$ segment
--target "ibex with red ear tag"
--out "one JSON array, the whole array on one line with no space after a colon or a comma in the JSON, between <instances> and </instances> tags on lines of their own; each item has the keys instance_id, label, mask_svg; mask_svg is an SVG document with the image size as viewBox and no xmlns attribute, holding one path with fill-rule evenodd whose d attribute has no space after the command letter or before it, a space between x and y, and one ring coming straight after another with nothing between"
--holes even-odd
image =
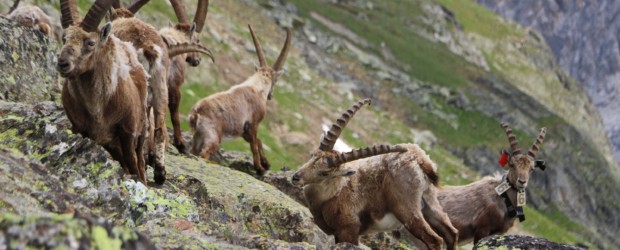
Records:
<instances>
[{"instance_id":1,"label":"ibex with red ear tag","mask_svg":"<svg viewBox=\"0 0 620 250\"><path fill-rule=\"evenodd\" d=\"M448 186L440 188L438 198L444 210L449 216L451 221L459 231L459 245L472 241L476 243L481 239L489 235L502 234L512 227L516 217L521 221L525 220L525 216L522 209L526 202L525 190L527 186L530 174L537 168L545 169L545 162L534 159L546 135L546 129L542 128L537 138L526 154L522 152L514 134L507 124L503 123L501 125L507 135L512 153L503 151L500 160L500 166L508 165L508 172L502 176L488 176L476 182L463 186Z\"/></svg>"},{"instance_id":2,"label":"ibex with red ear tag","mask_svg":"<svg viewBox=\"0 0 620 250\"><path fill-rule=\"evenodd\" d=\"M291 30L287 29L286 40L278 58L272 67L267 65L262 48L251 27L248 24L257 53L260 65L256 73L240 84L233 86L229 90L214 94L199 101L192 107L189 118L191 128L194 133L192 143L192 153L206 159L219 150L222 139L226 137L235 137L242 136L250 145L253 156L254 168L260 176L271 166L264 154L261 140L257 138L258 126L266 112L267 101L271 99L273 89L287 56L291 41Z\"/></svg>"},{"instance_id":3,"label":"ibex with red ear tag","mask_svg":"<svg viewBox=\"0 0 620 250\"><path fill-rule=\"evenodd\" d=\"M64 29L64 44L58 57L57 70L65 80L62 91L62 104L71 123L73 131L91 139L105 147L115 160L119 161L126 173L134 175L146 185L145 162L142 148L144 143L146 131L146 97L147 93L146 72L138 60L136 51L132 44L121 40L111 33L113 24L108 23L98 30L98 24L111 4L111 0L97 0L90 9L84 19L80 23L75 0L61 0L62 25Z\"/></svg>"},{"instance_id":4,"label":"ibex with red ear tag","mask_svg":"<svg viewBox=\"0 0 620 250\"><path fill-rule=\"evenodd\" d=\"M454 249L459 233L452 225L440 206L436 196L438 177L435 171L435 165L421 148L414 144L378 145L345 153L340 153L333 150L334 144L348 122L363 105L370 103L368 98L354 105L342 115L321 140L320 147L312 153L310 160L300 167L292 178L292 183L303 187L306 200L315 222L325 233L335 235L336 243L347 242L357 245L359 235L375 232L392 230L404 225L409 232L423 241L426 247L439 250L442 244L442 238L428 225L431 221L442 226L435 230L441 231L448 249Z\"/></svg>"}]
</instances>

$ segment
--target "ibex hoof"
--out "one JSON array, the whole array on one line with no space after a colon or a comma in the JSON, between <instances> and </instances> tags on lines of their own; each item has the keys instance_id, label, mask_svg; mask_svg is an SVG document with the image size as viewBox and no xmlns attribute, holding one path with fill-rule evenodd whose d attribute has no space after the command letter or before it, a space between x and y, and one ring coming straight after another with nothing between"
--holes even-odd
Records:
<instances>
[{"instance_id":1,"label":"ibex hoof","mask_svg":"<svg viewBox=\"0 0 620 250\"><path fill-rule=\"evenodd\" d=\"M165 172L165 171L160 172L156 171L154 174L154 180L157 185L162 185L164 184L166 179Z\"/></svg>"},{"instance_id":2,"label":"ibex hoof","mask_svg":"<svg viewBox=\"0 0 620 250\"><path fill-rule=\"evenodd\" d=\"M265 159L261 159L261 165L265 170L269 170L270 168L270 163Z\"/></svg>"},{"instance_id":3,"label":"ibex hoof","mask_svg":"<svg viewBox=\"0 0 620 250\"><path fill-rule=\"evenodd\" d=\"M175 142L175 146L179 152L179 153L187 155L190 155L190 153L186 146L182 143L178 143L177 145Z\"/></svg>"},{"instance_id":4,"label":"ibex hoof","mask_svg":"<svg viewBox=\"0 0 620 250\"><path fill-rule=\"evenodd\" d=\"M259 176L263 176L266 172L266 170L260 167L258 167L257 169L256 167L256 172Z\"/></svg>"}]
</instances>

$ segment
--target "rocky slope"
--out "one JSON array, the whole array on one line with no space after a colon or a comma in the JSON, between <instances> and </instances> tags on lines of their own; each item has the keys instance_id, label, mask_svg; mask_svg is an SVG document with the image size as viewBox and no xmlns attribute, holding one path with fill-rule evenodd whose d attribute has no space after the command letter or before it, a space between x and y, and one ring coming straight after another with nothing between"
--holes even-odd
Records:
<instances>
[{"instance_id":1,"label":"rocky slope","mask_svg":"<svg viewBox=\"0 0 620 250\"><path fill-rule=\"evenodd\" d=\"M422 144L438 163L442 184L462 184L476 179L477 175L496 172L497 149L508 145L498 123L503 120L511 123L526 148L540 128L545 125L550 131L540 154L549 164L548 172L535 172L528 193L528 220L517 225L514 232L540 235L555 241L608 247L617 243L612 234L618 227L618 181L608 161L600 119L580 87L560 69L539 36L510 23L502 23L500 35L496 35L461 14L480 11L471 6L457 6L471 1L442 1L443 7L436 2L423 0L398 3L387 1L305 1L223 1L212 4L202 40L216 53L216 65L205 63L197 69L190 69L183 93L182 113L186 113L196 100L245 79L252 71L256 58L246 28L247 23L253 24L270 61L276 57L285 35L279 26L294 26L294 47L274 91L274 99L258 132L274 169L294 168L307 159L307 153L317 145L322 123L328 123L359 96L374 98L375 106L358 113L342 136L352 146L415 141ZM68 125L57 103L47 102L56 94L48 94L29 104L5 103L2 123L12 126L27 122L22 129L7 129L2 138L5 150L31 165L42 164L49 172L31 178L42 182L21 184L12 179L6 181L30 188L14 198L4 195L13 205L0 206L8 212L25 211L23 215L54 212L71 212L77 209L56 202L63 199L39 200L29 192L51 197L45 190L58 190L79 207L146 234L157 246L173 247L186 241L195 246L209 241L222 246L232 243L247 247L317 244L326 248L330 243L309 221L307 210L272 187L244 174L226 168L180 156L170 148L169 165L170 183L161 188L145 190L121 179L118 168L101 149L68 132ZM140 17L161 28L173 14L164 1L153 1L142 10ZM250 152L243 139L224 143L224 149ZM59 135L47 142L45 130L51 122ZM378 245L399 243L383 234ZM474 17L502 20L485 12ZM33 58L18 62L26 65L44 60ZM22 88L47 81L25 81ZM269 181L281 187L286 177ZM48 48L46 57L53 59L55 48ZM44 68L51 69L54 62L48 61ZM49 89L48 84L32 89ZM17 53L28 59L29 52ZM18 44L25 44L31 40L24 38ZM84 164L94 159L100 164ZM243 168L243 164L225 164ZM13 172L31 172L17 168ZM47 173L61 180L45 177ZM40 208L49 202L51 208ZM80 1L82 9L88 1ZM55 189L48 186L59 182Z\"/></svg>"},{"instance_id":2,"label":"rocky slope","mask_svg":"<svg viewBox=\"0 0 620 250\"><path fill-rule=\"evenodd\" d=\"M598 1L540 1L532 3L526 3L522 1L512 1L478 0L478 2L508 19L513 20L538 31L542 34L557 58L561 66L583 85L602 115L606 130L613 145L616 158L620 163L620 89L617 84L620 80L620 43L617 34L620 29L620 23L617 19L620 8L620 3L612 0Z\"/></svg>"}]
</instances>

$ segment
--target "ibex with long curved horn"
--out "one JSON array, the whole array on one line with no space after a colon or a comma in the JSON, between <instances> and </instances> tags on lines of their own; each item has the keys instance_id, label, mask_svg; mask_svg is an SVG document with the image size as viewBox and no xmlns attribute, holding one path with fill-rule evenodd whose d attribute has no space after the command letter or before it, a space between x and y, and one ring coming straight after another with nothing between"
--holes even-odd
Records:
<instances>
[{"instance_id":1,"label":"ibex with long curved horn","mask_svg":"<svg viewBox=\"0 0 620 250\"><path fill-rule=\"evenodd\" d=\"M526 154L522 153L513 131L504 123L500 123L507 136L512 152L502 151L501 167L508 164L508 172L502 176L489 176L465 186L450 186L442 187L438 193L438 198L444 210L449 216L451 221L459 231L459 244L464 244L472 241L476 243L481 239L489 235L502 234L509 230L518 216L520 220L526 219L521 207L525 204L525 191L530 175L535 168L546 169L544 161L534 159L546 135L546 129L542 128L537 138Z\"/></svg>"},{"instance_id":2,"label":"ibex with long curved horn","mask_svg":"<svg viewBox=\"0 0 620 250\"><path fill-rule=\"evenodd\" d=\"M51 18L38 7L31 5L25 5L19 6L20 0L15 0L13 5L10 9L7 18L16 22L23 26L32 27L37 29L50 38L54 38L53 26L51 22Z\"/></svg>"},{"instance_id":3,"label":"ibex with long curved horn","mask_svg":"<svg viewBox=\"0 0 620 250\"><path fill-rule=\"evenodd\" d=\"M163 28L158 32L160 34L169 47L169 54L172 54L172 50L180 50L181 46L185 46L187 50L193 52L172 57L170 68L168 72L168 87L169 101L168 105L174 131L174 139L173 143L178 150L183 153L188 153L184 140L181 133L179 113L179 106L181 99L180 87L184 82L186 67L185 62L194 67L198 66L201 60L200 53L196 53L196 47L201 48L199 39L199 35L204 25L209 3L209 0L199 0L195 15L194 22L190 25L184 6L180 0L170 0L176 14L178 22L175 26ZM208 56L214 61L212 52L204 48L200 52Z\"/></svg>"},{"instance_id":4,"label":"ibex with long curved horn","mask_svg":"<svg viewBox=\"0 0 620 250\"><path fill-rule=\"evenodd\" d=\"M94 140L98 144L103 145L115 160L119 161L126 173L136 176L146 185L145 162L142 150L146 132L146 97L147 93L146 72L138 60L136 51L132 44L122 41L111 33L113 23L108 23L99 30L98 24L111 4L111 0L97 0L89 10L83 21L79 22L75 0L61 0L62 25L64 29L63 46L58 58L57 69L61 76L65 78L62 91L62 104L72 125L72 130Z\"/></svg>"},{"instance_id":5,"label":"ibex with long curved horn","mask_svg":"<svg viewBox=\"0 0 620 250\"><path fill-rule=\"evenodd\" d=\"M404 225L409 232L422 240L429 249L440 249L443 239L428 225L432 221L438 223L448 249L454 249L458 234L439 204L436 197L438 177L435 171L435 165L421 148L414 144L378 145L343 153L334 151L333 146L348 122L363 105L371 103L368 98L354 105L342 115L321 140L319 148L312 153L310 160L300 167L292 178L292 183L303 187L306 200L315 222L325 233L334 235L336 242L347 242L358 245L358 235L382 231L389 231Z\"/></svg>"},{"instance_id":6,"label":"ibex with long curved horn","mask_svg":"<svg viewBox=\"0 0 620 250\"><path fill-rule=\"evenodd\" d=\"M194 133L192 143L192 153L206 159L219 149L222 139L226 137L235 137L242 136L250 145L253 156L254 167L257 173L262 175L270 166L268 161L264 154L261 140L257 138L258 126L265 114L267 101L271 99L274 86L286 59L291 40L291 31L287 29L286 40L278 58L272 68L267 65L262 48L251 27L249 27L258 56L260 66L255 73L242 83L235 86L226 91L214 94L197 102L192 108L189 116L191 128Z\"/></svg>"}]
</instances>

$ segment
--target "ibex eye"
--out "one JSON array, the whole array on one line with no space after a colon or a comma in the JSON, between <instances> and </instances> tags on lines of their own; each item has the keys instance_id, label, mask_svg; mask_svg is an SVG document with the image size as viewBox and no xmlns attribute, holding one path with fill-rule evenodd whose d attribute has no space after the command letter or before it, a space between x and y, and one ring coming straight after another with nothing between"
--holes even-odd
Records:
<instances>
[{"instance_id":1,"label":"ibex eye","mask_svg":"<svg viewBox=\"0 0 620 250\"><path fill-rule=\"evenodd\" d=\"M329 176L330 174L330 172L322 172L321 171L320 176L325 177Z\"/></svg>"},{"instance_id":2,"label":"ibex eye","mask_svg":"<svg viewBox=\"0 0 620 250\"><path fill-rule=\"evenodd\" d=\"M91 40L88 40L86 43L87 45L92 47L93 46L95 45L95 41Z\"/></svg>"}]
</instances>

